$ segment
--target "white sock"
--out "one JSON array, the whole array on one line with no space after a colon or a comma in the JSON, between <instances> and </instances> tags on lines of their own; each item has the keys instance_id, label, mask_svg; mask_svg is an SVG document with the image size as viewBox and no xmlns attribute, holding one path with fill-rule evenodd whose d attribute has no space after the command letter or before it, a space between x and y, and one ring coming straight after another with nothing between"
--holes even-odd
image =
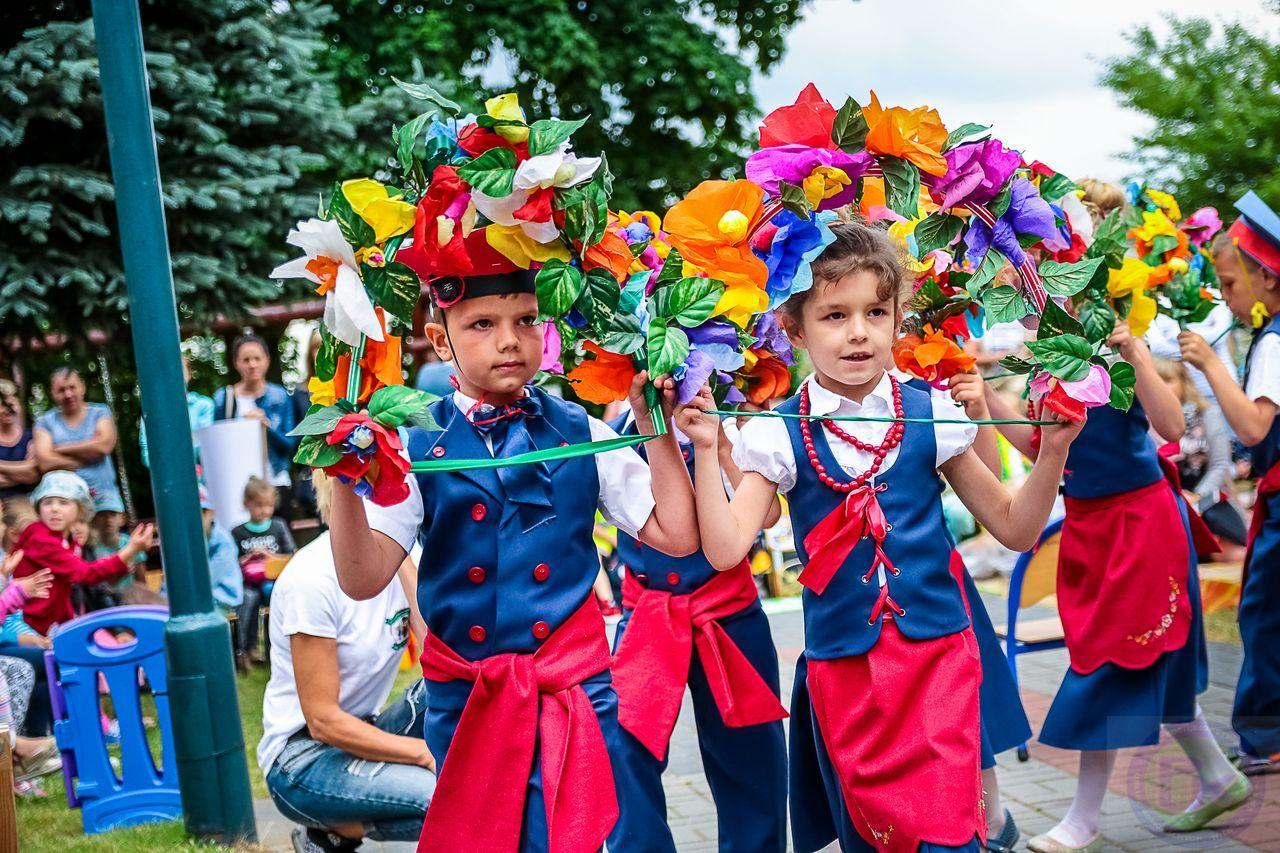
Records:
<instances>
[{"instance_id":1,"label":"white sock","mask_svg":"<svg viewBox=\"0 0 1280 853\"><path fill-rule=\"evenodd\" d=\"M998 836L1003 830L1005 821L997 774L995 766L981 770L983 794L986 807L987 832L989 837Z\"/></svg>"},{"instance_id":2,"label":"white sock","mask_svg":"<svg viewBox=\"0 0 1280 853\"><path fill-rule=\"evenodd\" d=\"M1071 847L1081 847L1091 841L1100 831L1101 808L1117 755L1116 749L1080 752L1078 785L1074 799L1066 815L1048 834L1057 841Z\"/></svg>"},{"instance_id":3,"label":"white sock","mask_svg":"<svg viewBox=\"0 0 1280 853\"><path fill-rule=\"evenodd\" d=\"M1234 780L1238 773L1228 760L1210 731L1201 709L1197 703L1195 719L1187 723L1166 724L1166 728L1190 759L1199 777L1200 789L1196 799L1188 806L1187 811L1199 808L1219 796Z\"/></svg>"}]
</instances>

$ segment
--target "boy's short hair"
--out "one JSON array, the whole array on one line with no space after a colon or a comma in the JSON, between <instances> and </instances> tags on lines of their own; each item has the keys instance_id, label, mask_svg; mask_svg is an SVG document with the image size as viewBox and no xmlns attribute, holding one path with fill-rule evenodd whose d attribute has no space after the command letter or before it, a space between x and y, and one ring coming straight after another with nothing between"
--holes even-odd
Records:
<instances>
[{"instance_id":1,"label":"boy's short hair","mask_svg":"<svg viewBox=\"0 0 1280 853\"><path fill-rule=\"evenodd\" d=\"M277 493L277 488L267 480L256 476L251 476L245 486L244 493L244 498L245 502L268 499L275 500Z\"/></svg>"},{"instance_id":2,"label":"boy's short hair","mask_svg":"<svg viewBox=\"0 0 1280 853\"><path fill-rule=\"evenodd\" d=\"M873 273L878 278L877 295L879 299L893 302L896 315L907 294L907 280L902 262L902 253L885 231L857 221L843 221L832 225L831 230L835 238L811 264L814 286L787 299L781 307L787 316L796 323L800 323L804 307L821 283L838 281L851 274L864 271Z\"/></svg>"}]
</instances>

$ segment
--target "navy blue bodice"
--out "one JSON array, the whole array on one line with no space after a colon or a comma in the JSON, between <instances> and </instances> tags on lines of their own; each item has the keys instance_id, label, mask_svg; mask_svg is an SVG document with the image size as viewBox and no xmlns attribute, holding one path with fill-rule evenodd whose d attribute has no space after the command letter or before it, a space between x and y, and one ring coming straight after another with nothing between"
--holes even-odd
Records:
<instances>
[{"instance_id":1,"label":"navy blue bodice","mask_svg":"<svg viewBox=\"0 0 1280 853\"><path fill-rule=\"evenodd\" d=\"M894 465L877 476L878 501L891 528L883 548L901 574L887 577L890 596L906 613L894 621L901 632L912 639L931 639L959 632L970 624L959 586L949 568L952 545L946 529L941 500L942 484L936 470L936 443L932 424L908 423ZM806 589L803 594L807 657L818 659L832 659L866 653L879 639L881 621L868 624L880 591L876 575L864 583L863 576L874 560L874 542L868 537L856 545L821 595ZM797 549L803 563L809 561L803 542L812 529L840 505L845 496L821 483L808 459L798 420L788 419L786 424L797 466L796 485L787 496ZM905 417L932 418L929 393L904 385L902 394ZM843 471L829 447L826 430L815 425L812 431L816 452L829 473ZM799 395L780 405L778 412L798 413Z\"/></svg>"},{"instance_id":2,"label":"navy blue bodice","mask_svg":"<svg viewBox=\"0 0 1280 853\"><path fill-rule=\"evenodd\" d=\"M1254 474L1260 478L1280 461L1280 416L1273 420L1271 427L1263 441L1249 448ZM1264 335L1280 335L1280 314L1271 319L1255 337L1251 344L1249 356L1253 356L1253 351ZM1246 359L1245 385L1247 389L1250 361ZM1279 405L1280 401L1272 401Z\"/></svg>"},{"instance_id":3,"label":"navy blue bodice","mask_svg":"<svg viewBox=\"0 0 1280 853\"><path fill-rule=\"evenodd\" d=\"M484 469L416 475L423 499L423 549L418 588L419 606L428 628L465 659L476 660L502 653L530 653L586 601L600 566L591 535L600 487L594 455L546 462L551 479L554 516L529 530L522 530L515 506L507 501L496 469ZM470 424L449 397L434 404L431 411L443 430L410 429L408 447L412 459L490 457L480 432ZM541 400L543 414L526 422L534 445L540 449L590 441L588 417L581 407L532 388L528 390Z\"/></svg>"},{"instance_id":4,"label":"navy blue bodice","mask_svg":"<svg viewBox=\"0 0 1280 853\"><path fill-rule=\"evenodd\" d=\"M1125 493L1151 485L1163 478L1156 444L1149 435L1150 425L1139 402L1135 399L1128 413L1107 405L1089 409L1086 423L1071 445L1065 467L1064 492L1070 498L1091 499Z\"/></svg>"}]
</instances>

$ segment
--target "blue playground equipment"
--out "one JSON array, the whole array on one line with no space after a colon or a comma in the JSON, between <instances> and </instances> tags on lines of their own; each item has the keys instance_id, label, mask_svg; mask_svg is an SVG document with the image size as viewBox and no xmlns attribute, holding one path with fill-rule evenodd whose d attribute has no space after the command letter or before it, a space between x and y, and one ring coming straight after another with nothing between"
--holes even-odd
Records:
<instances>
[{"instance_id":1,"label":"blue playground equipment","mask_svg":"<svg viewBox=\"0 0 1280 853\"><path fill-rule=\"evenodd\" d=\"M62 625L53 637L53 649L45 653L54 717L54 734L63 758L63 771L69 805L81 808L84 831L90 835L118 827L182 818L172 731L163 639L168 612L164 607L132 606L97 611ZM160 762L152 755L143 723L139 689L145 684L153 693L161 738ZM100 696L109 694L119 728L118 771L109 756ZM134 635L132 640L117 641L115 635L126 631Z\"/></svg>"}]
</instances>

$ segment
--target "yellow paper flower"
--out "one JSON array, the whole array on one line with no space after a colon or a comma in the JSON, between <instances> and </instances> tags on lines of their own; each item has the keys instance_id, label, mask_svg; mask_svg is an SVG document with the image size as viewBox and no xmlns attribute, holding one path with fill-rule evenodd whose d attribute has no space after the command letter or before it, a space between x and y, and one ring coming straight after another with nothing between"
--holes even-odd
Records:
<instances>
[{"instance_id":1,"label":"yellow paper flower","mask_svg":"<svg viewBox=\"0 0 1280 853\"><path fill-rule=\"evenodd\" d=\"M840 168L828 166L817 166L802 182L802 189L810 206L816 208L821 201L836 195L852 182L846 173Z\"/></svg>"},{"instance_id":2,"label":"yellow paper flower","mask_svg":"<svg viewBox=\"0 0 1280 853\"><path fill-rule=\"evenodd\" d=\"M359 216L375 230L375 243L381 244L392 237L408 231L414 226L416 207L402 199L391 197L383 184L370 179L357 179L344 182L341 186L343 196Z\"/></svg>"},{"instance_id":3,"label":"yellow paper flower","mask_svg":"<svg viewBox=\"0 0 1280 853\"><path fill-rule=\"evenodd\" d=\"M1152 268L1138 259L1125 257L1122 262L1122 266L1118 269L1109 270L1107 286L1108 294L1113 298L1120 298L1142 292L1147 288L1150 278Z\"/></svg>"},{"instance_id":4,"label":"yellow paper flower","mask_svg":"<svg viewBox=\"0 0 1280 853\"><path fill-rule=\"evenodd\" d=\"M1158 190L1147 189L1146 194L1156 205L1164 211L1170 220L1177 221L1181 219L1180 209L1176 200L1172 195Z\"/></svg>"},{"instance_id":5,"label":"yellow paper flower","mask_svg":"<svg viewBox=\"0 0 1280 853\"><path fill-rule=\"evenodd\" d=\"M910 250L908 239L923 217L914 219L895 222L889 227L888 232L891 239L902 248L903 266L917 277L932 268L932 262L917 259Z\"/></svg>"},{"instance_id":6,"label":"yellow paper flower","mask_svg":"<svg viewBox=\"0 0 1280 853\"><path fill-rule=\"evenodd\" d=\"M647 210L639 210L632 212L618 211L616 215L619 227L624 229L634 223L643 223L652 233L657 234L661 229L661 219L655 212Z\"/></svg>"},{"instance_id":7,"label":"yellow paper flower","mask_svg":"<svg viewBox=\"0 0 1280 853\"><path fill-rule=\"evenodd\" d=\"M1135 337L1143 337L1156 316L1158 309L1157 301L1143 291L1139 291L1134 293L1127 319L1131 335Z\"/></svg>"},{"instance_id":8,"label":"yellow paper flower","mask_svg":"<svg viewBox=\"0 0 1280 853\"><path fill-rule=\"evenodd\" d=\"M323 381L313 375L308 381L308 390L312 405L329 406L336 402L337 396L333 379Z\"/></svg>"},{"instance_id":9,"label":"yellow paper flower","mask_svg":"<svg viewBox=\"0 0 1280 853\"><path fill-rule=\"evenodd\" d=\"M713 312L714 316L723 316L730 322L740 328L746 328L752 315L765 311L768 307L768 296L767 292L749 281L738 279L726 282L726 289Z\"/></svg>"},{"instance_id":10,"label":"yellow paper flower","mask_svg":"<svg viewBox=\"0 0 1280 853\"><path fill-rule=\"evenodd\" d=\"M505 226L494 223L489 225L485 230L486 239L490 246L521 268L529 269L534 261L544 263L552 258L556 258L566 262L570 260L569 250L561 243L539 243L528 236L519 225Z\"/></svg>"},{"instance_id":11,"label":"yellow paper flower","mask_svg":"<svg viewBox=\"0 0 1280 853\"><path fill-rule=\"evenodd\" d=\"M1159 235L1176 236L1176 228L1173 223L1163 210L1143 211L1143 225L1130 230L1129 235L1134 238L1149 244Z\"/></svg>"},{"instance_id":12,"label":"yellow paper flower","mask_svg":"<svg viewBox=\"0 0 1280 853\"><path fill-rule=\"evenodd\" d=\"M490 99L485 102L486 114L496 119L526 122L526 117L518 102L518 95L514 93L507 93ZM492 129L504 139L514 144L526 141L529 135L529 128L525 126L498 126Z\"/></svg>"}]
</instances>

